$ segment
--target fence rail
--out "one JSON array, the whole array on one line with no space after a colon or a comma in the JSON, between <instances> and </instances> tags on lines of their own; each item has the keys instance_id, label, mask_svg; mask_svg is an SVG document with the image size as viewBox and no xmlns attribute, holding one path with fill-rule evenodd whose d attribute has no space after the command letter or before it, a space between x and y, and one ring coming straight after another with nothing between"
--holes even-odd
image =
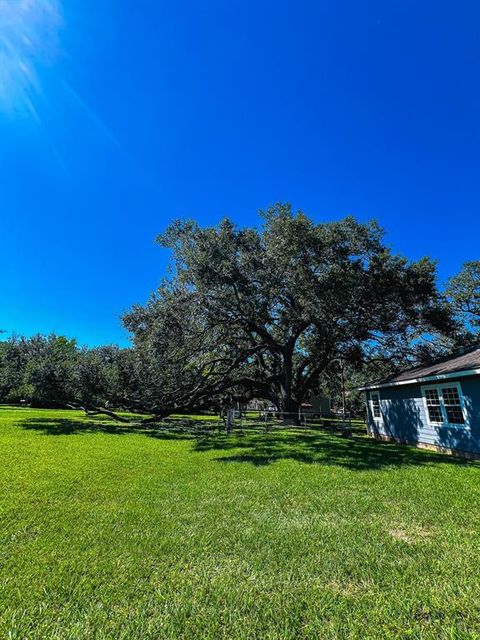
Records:
<instances>
[{"instance_id":1,"label":"fence rail","mask_svg":"<svg viewBox=\"0 0 480 640\"><path fill-rule=\"evenodd\" d=\"M261 410L249 410L242 412L232 410L229 416L224 416L224 422L227 430L253 428L261 428L266 432L281 429L290 429L294 428L305 429L326 429L343 433L349 435L355 431L364 431L366 427L363 419L348 415L335 414L327 416L311 412L286 412Z\"/></svg>"}]
</instances>

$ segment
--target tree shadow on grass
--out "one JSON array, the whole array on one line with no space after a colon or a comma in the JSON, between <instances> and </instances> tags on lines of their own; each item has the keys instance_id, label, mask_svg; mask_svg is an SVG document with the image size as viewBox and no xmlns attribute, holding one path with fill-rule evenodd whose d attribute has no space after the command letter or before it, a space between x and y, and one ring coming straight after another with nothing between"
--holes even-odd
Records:
<instances>
[{"instance_id":1,"label":"tree shadow on grass","mask_svg":"<svg viewBox=\"0 0 480 640\"><path fill-rule=\"evenodd\" d=\"M473 463L465 459L394 443L374 440L367 436L355 436L349 439L330 433L317 433L293 432L280 432L227 440L223 435L199 439L196 443L195 449L199 451L217 450L232 451L232 454L217 456L216 460L222 463L247 463L257 466L266 466L282 460L291 460L302 463L339 466L353 470L371 470L403 466L426 466L441 463L445 464L464 465Z\"/></svg>"},{"instance_id":2,"label":"tree shadow on grass","mask_svg":"<svg viewBox=\"0 0 480 640\"><path fill-rule=\"evenodd\" d=\"M102 416L93 416L86 418L37 418L24 420L18 423L25 429L39 431L46 435L58 436L63 435L78 435L92 433L103 433L113 435L141 435L165 439L190 439L211 433L213 428L207 428L197 420L187 418L159 423L123 423L111 421Z\"/></svg>"},{"instance_id":3,"label":"tree shadow on grass","mask_svg":"<svg viewBox=\"0 0 480 640\"><path fill-rule=\"evenodd\" d=\"M44 434L57 436L92 433L103 433L113 435L130 435L135 434L163 440L187 440L192 442L193 451L201 453L212 452L225 453L213 458L220 463L245 463L260 467L269 465L286 459L307 464L319 464L363 471L403 466L426 466L437 464L467 465L476 463L464 459L389 442L376 441L358 432L351 438L345 438L330 429L307 429L296 428L282 429L266 432L254 425L248 426L229 435L219 431L217 424L188 418L174 419L156 424L121 424L97 417L87 419L56 417L27 419L19 422L24 429L40 431Z\"/></svg>"}]
</instances>

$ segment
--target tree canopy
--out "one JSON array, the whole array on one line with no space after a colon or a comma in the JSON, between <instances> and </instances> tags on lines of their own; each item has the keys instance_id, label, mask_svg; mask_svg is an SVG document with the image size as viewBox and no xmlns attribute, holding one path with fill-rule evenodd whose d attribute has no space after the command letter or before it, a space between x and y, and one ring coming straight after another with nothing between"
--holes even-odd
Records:
<instances>
[{"instance_id":1,"label":"tree canopy","mask_svg":"<svg viewBox=\"0 0 480 640\"><path fill-rule=\"evenodd\" d=\"M131 351L113 346L105 346L88 349L79 347L75 340L55 335L37 335L30 338L14 337L0 343L0 402L14 402L25 401L36 406L51 407L68 406L82 408L91 413L103 412L110 414L107 406L123 407L125 397L130 395L131 379L127 365L131 357Z\"/></svg>"},{"instance_id":2,"label":"tree canopy","mask_svg":"<svg viewBox=\"0 0 480 640\"><path fill-rule=\"evenodd\" d=\"M469 329L477 333L480 329L480 260L478 261L471 261L464 264L460 272L449 280L446 293L454 311L458 316L461 322Z\"/></svg>"},{"instance_id":3,"label":"tree canopy","mask_svg":"<svg viewBox=\"0 0 480 640\"><path fill-rule=\"evenodd\" d=\"M340 358L357 365L378 356L394 359L407 356L425 333L450 330L450 315L437 290L435 264L427 258L414 262L392 253L385 243L383 232L375 222L361 223L350 217L337 222L315 223L302 212L293 212L289 205L277 205L262 213L263 224L260 229L238 228L227 218L215 227L203 228L193 221L175 221L157 241L172 252L172 276L163 282L146 306L135 306L124 318L125 326L132 332L135 348L144 371L145 395L150 394L151 410L179 407L186 408L230 399L267 398L283 412L293 412L318 389L321 376L335 360Z\"/></svg>"},{"instance_id":4,"label":"tree canopy","mask_svg":"<svg viewBox=\"0 0 480 640\"><path fill-rule=\"evenodd\" d=\"M86 348L63 336L14 337L0 342L0 402L26 400L35 404L83 407L87 412L110 411L115 407L159 417L169 414L230 405L234 402L258 398L274 403L280 411L294 413L315 393L338 389L338 371L347 372L351 395L362 379L424 360L468 335L458 331L468 314L471 328L480 328L479 263L470 263L450 282L446 297L438 290L435 264L427 258L414 262L389 250L382 229L374 222L360 222L351 217L339 221L317 223L301 212L294 212L290 206L278 204L263 212L259 228L239 228L226 218L216 226L202 227L193 221L174 221L157 240L171 254L170 273L145 305L135 305L122 319L132 336L132 347L123 349L113 346Z\"/></svg>"}]
</instances>

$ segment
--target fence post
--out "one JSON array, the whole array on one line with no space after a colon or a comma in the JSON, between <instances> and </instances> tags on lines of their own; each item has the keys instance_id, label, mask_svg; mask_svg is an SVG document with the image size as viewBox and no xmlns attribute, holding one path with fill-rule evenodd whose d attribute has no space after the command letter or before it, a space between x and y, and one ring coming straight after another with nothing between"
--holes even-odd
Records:
<instances>
[{"instance_id":1,"label":"fence post","mask_svg":"<svg viewBox=\"0 0 480 640\"><path fill-rule=\"evenodd\" d=\"M231 433L233 427L234 411L231 407L227 410L226 421L226 429L227 433Z\"/></svg>"}]
</instances>

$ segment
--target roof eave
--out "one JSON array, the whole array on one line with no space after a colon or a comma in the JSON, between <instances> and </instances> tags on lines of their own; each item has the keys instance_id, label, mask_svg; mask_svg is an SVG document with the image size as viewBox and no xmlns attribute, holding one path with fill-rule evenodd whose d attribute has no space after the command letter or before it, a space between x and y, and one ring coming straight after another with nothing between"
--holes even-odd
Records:
<instances>
[{"instance_id":1,"label":"roof eave","mask_svg":"<svg viewBox=\"0 0 480 640\"><path fill-rule=\"evenodd\" d=\"M467 369L469 370L464 370L429 376L422 376L415 378L394 382L396 381L373 384L364 386L358 389L360 391L365 391L396 386L400 386L427 382L431 382L448 379L480 375L480 369Z\"/></svg>"}]
</instances>

